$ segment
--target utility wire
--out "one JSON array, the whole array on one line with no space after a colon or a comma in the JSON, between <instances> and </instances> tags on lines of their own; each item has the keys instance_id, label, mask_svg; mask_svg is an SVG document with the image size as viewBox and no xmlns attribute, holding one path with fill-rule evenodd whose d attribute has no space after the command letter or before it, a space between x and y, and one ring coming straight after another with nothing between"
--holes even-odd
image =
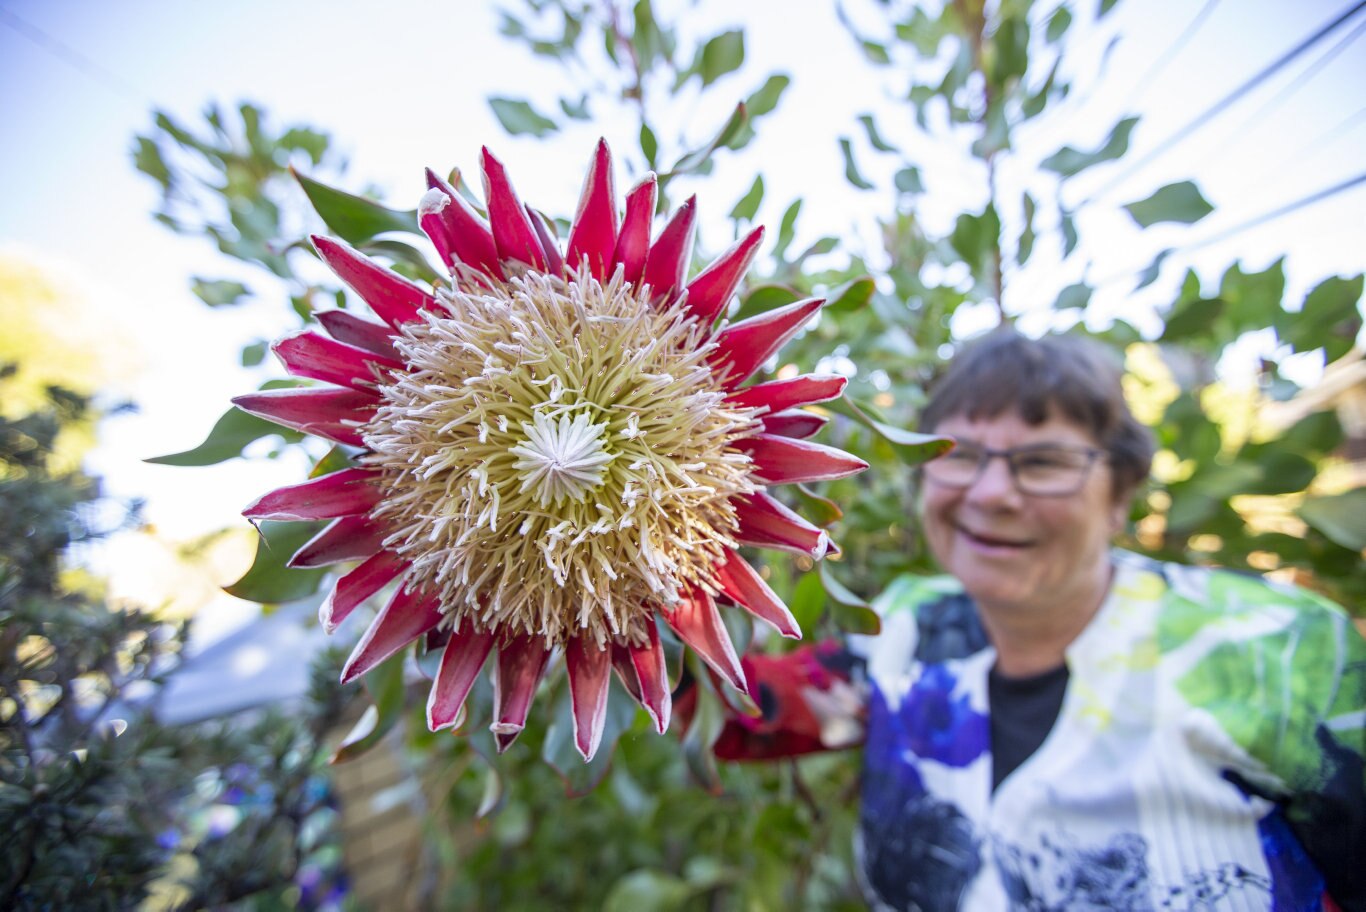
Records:
<instances>
[{"instance_id":1,"label":"utility wire","mask_svg":"<svg viewBox=\"0 0 1366 912\"><path fill-rule=\"evenodd\" d=\"M42 29L26 21L8 10L0 8L0 22L38 47L116 93L140 105L146 104L147 95L129 82L54 37Z\"/></svg>"},{"instance_id":2,"label":"utility wire","mask_svg":"<svg viewBox=\"0 0 1366 912\"><path fill-rule=\"evenodd\" d=\"M1289 165L1299 160L1312 150L1321 149L1366 119L1366 107L1362 107L1326 131L1307 142L1269 168L1253 181L1253 185L1261 185L1269 177L1282 171Z\"/></svg>"},{"instance_id":3,"label":"utility wire","mask_svg":"<svg viewBox=\"0 0 1366 912\"><path fill-rule=\"evenodd\" d=\"M1283 89L1253 112L1231 131L1222 144L1212 151L1192 170L1197 171L1210 158L1221 154L1242 134L1254 123L1281 105L1357 39L1366 29L1366 21L1363 21L1332 47L1326 51L1292 80Z\"/></svg>"},{"instance_id":4,"label":"utility wire","mask_svg":"<svg viewBox=\"0 0 1366 912\"><path fill-rule=\"evenodd\" d=\"M1227 94L1136 160L1130 162L1126 168L1076 206L1073 211L1094 202L1108 193L1134 173L1187 137L1238 100L1334 31L1366 6L1366 0L1358 0L1351 7Z\"/></svg>"},{"instance_id":5,"label":"utility wire","mask_svg":"<svg viewBox=\"0 0 1366 912\"><path fill-rule=\"evenodd\" d=\"M1122 111L1129 111L1152 83L1157 75L1170 63L1195 34L1216 6L1219 0L1206 0L1206 2L1182 32L1136 81L1127 98L1118 108Z\"/></svg>"},{"instance_id":6,"label":"utility wire","mask_svg":"<svg viewBox=\"0 0 1366 912\"><path fill-rule=\"evenodd\" d=\"M1231 237L1347 191L1366 183L1366 172L1236 224L1215 234L1177 248L1171 249L1161 256L1186 255L1226 240ZM1093 288L1105 287L1140 275L1150 267L1136 268L1116 273L1096 283Z\"/></svg>"}]
</instances>

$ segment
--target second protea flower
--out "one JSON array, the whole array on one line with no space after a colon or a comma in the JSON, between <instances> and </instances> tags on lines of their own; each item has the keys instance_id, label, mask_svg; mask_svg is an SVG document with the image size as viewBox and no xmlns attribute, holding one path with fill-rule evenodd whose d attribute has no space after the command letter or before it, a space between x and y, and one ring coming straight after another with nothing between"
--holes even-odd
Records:
<instances>
[{"instance_id":1,"label":"second protea flower","mask_svg":"<svg viewBox=\"0 0 1366 912\"><path fill-rule=\"evenodd\" d=\"M718 611L717 598L740 606L792 638L801 634L789 611L735 549L742 544L779 548L819 558L832 546L826 534L765 493L766 485L839 478L867 467L857 457L804 440L824 422L799 407L840 396L844 378L808 376L741 387L825 302L809 299L730 325L716 325L763 237L757 228L686 284L695 202L688 200L650 243L656 188L653 174L629 193L619 223L609 150L600 142L562 255L546 221L519 201L500 163L485 150L482 162L488 221L433 173L419 209L420 222L450 271L450 281L429 292L335 240L314 237L317 253L384 321L376 324L340 310L317 315L330 337L306 331L275 344L290 373L329 385L252 394L233 401L247 412L361 450L354 467L272 492L244 511L254 520L333 520L292 558L293 567L361 561L338 579L321 612L329 630L390 582L399 583L347 662L343 679L354 679L434 629L449 634L427 705L433 730L454 725L481 666L495 652L494 734L504 750L523 728L535 690L555 650L562 650L570 680L577 748L588 759L600 741L612 667L663 732L670 721L670 691L656 619L661 618L724 679L744 692L747 682Z\"/></svg>"}]
</instances>

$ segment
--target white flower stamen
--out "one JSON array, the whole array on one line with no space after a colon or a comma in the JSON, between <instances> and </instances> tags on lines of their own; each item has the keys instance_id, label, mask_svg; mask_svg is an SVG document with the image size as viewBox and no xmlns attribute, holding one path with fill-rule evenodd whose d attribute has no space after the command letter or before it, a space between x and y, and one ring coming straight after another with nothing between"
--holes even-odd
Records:
<instances>
[{"instance_id":1,"label":"white flower stamen","mask_svg":"<svg viewBox=\"0 0 1366 912\"><path fill-rule=\"evenodd\" d=\"M607 423L590 424L589 414L581 412L572 421L568 415L562 415L557 422L538 411L531 423L523 422L521 426L526 436L524 443L509 448L509 452L522 457L511 467L522 474L521 491L531 490L540 506L557 505L564 500L580 501L602 484L605 468L614 457L605 451L602 433Z\"/></svg>"}]
</instances>

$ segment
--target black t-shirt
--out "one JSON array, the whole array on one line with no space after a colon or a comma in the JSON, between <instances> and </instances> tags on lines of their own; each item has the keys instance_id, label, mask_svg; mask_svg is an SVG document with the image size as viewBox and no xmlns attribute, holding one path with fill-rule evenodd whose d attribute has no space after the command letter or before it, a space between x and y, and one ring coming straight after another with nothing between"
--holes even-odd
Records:
<instances>
[{"instance_id":1,"label":"black t-shirt","mask_svg":"<svg viewBox=\"0 0 1366 912\"><path fill-rule=\"evenodd\" d=\"M1069 675L1068 667L1064 664L1054 669L1029 677L1006 677L993 667L988 675L988 692L994 792L1004 778L1026 761L1042 744L1056 721L1060 711Z\"/></svg>"}]
</instances>

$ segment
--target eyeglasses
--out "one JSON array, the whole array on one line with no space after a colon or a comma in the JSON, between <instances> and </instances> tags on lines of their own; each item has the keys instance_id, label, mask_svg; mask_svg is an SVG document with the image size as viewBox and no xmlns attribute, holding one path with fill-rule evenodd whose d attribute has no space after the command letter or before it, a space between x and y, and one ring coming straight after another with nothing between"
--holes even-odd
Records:
<instances>
[{"instance_id":1,"label":"eyeglasses","mask_svg":"<svg viewBox=\"0 0 1366 912\"><path fill-rule=\"evenodd\" d=\"M953 488L968 488L978 481L992 458L1001 457L1006 461L1016 488L1023 494L1034 496L1067 496L1079 492L1084 485L1096 461L1106 455L1106 451L1096 448L1050 444L1032 445L999 450L961 441L955 449L923 466L924 475L937 484Z\"/></svg>"}]
</instances>

